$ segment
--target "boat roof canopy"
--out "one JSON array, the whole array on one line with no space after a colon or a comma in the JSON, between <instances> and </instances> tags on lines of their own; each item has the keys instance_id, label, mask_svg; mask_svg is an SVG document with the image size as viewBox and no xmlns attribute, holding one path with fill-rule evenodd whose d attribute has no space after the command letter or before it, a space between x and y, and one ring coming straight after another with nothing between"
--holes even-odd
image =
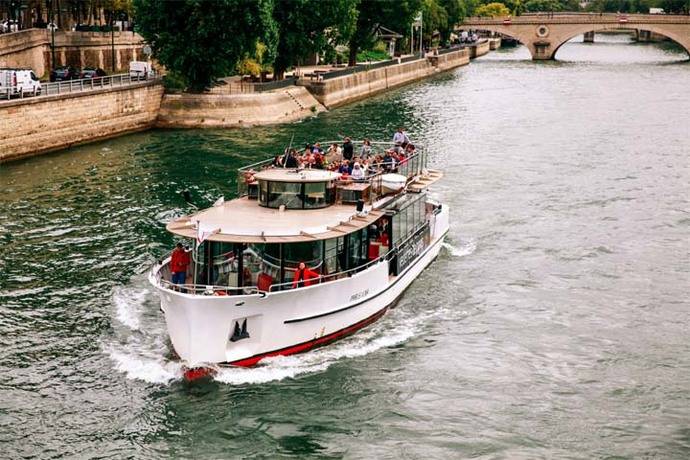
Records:
<instances>
[{"instance_id":1,"label":"boat roof canopy","mask_svg":"<svg viewBox=\"0 0 690 460\"><path fill-rule=\"evenodd\" d=\"M305 169L301 170L280 168L275 168L271 169L266 169L254 174L254 178L261 181L282 182L298 183L313 182L327 182L339 179L342 175L336 172L316 169Z\"/></svg>"},{"instance_id":2,"label":"boat roof canopy","mask_svg":"<svg viewBox=\"0 0 690 460\"><path fill-rule=\"evenodd\" d=\"M196 238L199 232L212 233L207 239L211 241L247 243L280 243L307 242L340 237L367 227L381 217L385 213L367 206L364 213L358 214L354 205L337 204L321 209L317 213L312 210L290 210L286 211L258 206L255 200L242 197L201 211L193 215L181 217L170 222L166 227L169 232L182 237Z\"/></svg>"}]
</instances>

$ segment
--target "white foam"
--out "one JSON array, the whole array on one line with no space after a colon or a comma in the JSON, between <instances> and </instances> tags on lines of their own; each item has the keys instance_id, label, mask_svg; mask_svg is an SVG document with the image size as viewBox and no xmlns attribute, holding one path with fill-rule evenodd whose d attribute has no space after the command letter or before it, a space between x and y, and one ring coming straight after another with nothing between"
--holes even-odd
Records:
<instances>
[{"instance_id":1,"label":"white foam","mask_svg":"<svg viewBox=\"0 0 690 460\"><path fill-rule=\"evenodd\" d=\"M148 358L117 350L111 347L105 350L114 362L118 371L124 373L128 378L132 379L141 380L150 383L158 383L165 384L182 377L182 367L181 363L173 361L167 361L161 357L159 358Z\"/></svg>"},{"instance_id":2,"label":"white foam","mask_svg":"<svg viewBox=\"0 0 690 460\"><path fill-rule=\"evenodd\" d=\"M113 290L112 300L116 310L116 316L118 321L132 330L139 330L141 325L141 317L148 290L143 288L121 287Z\"/></svg>"},{"instance_id":3,"label":"white foam","mask_svg":"<svg viewBox=\"0 0 690 460\"><path fill-rule=\"evenodd\" d=\"M457 257L461 257L469 255L475 252L477 245L475 240L471 239L461 243L459 247L454 246L447 242L443 242L442 245L451 255Z\"/></svg>"},{"instance_id":4,"label":"white foam","mask_svg":"<svg viewBox=\"0 0 690 460\"><path fill-rule=\"evenodd\" d=\"M366 331L347 339L303 354L287 356L280 356L263 359L255 368L220 368L214 378L218 382L237 385L242 384L256 384L282 380L288 378L294 378L300 375L324 371L339 360L364 356L378 350L405 342L415 334L414 328L403 325L392 331Z\"/></svg>"},{"instance_id":5,"label":"white foam","mask_svg":"<svg viewBox=\"0 0 690 460\"><path fill-rule=\"evenodd\" d=\"M115 288L112 297L114 318L126 327L114 328L114 335L103 346L104 353L113 361L116 370L123 373L128 379L160 384L166 384L183 378L184 363L169 359L169 348L164 318L157 314L159 303L152 290L146 286L144 277L135 277L130 285ZM322 372L340 360L360 357L405 342L419 332L418 328L430 317L439 314L438 308L425 312L397 308L373 325L345 339L302 354L263 359L257 366L250 368L218 368L214 379L218 382L232 385L257 384L293 378L303 375Z\"/></svg>"}]
</instances>

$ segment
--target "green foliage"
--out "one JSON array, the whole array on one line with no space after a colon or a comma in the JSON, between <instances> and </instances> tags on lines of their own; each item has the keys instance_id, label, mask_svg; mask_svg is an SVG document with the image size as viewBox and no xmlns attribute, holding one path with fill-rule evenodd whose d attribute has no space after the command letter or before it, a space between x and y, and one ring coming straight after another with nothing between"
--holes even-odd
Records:
<instances>
[{"instance_id":1,"label":"green foliage","mask_svg":"<svg viewBox=\"0 0 690 460\"><path fill-rule=\"evenodd\" d=\"M358 13L355 27L349 42L350 53L349 60L350 65L356 65L356 56L360 49L370 48L373 44L377 26L382 26L402 34L408 33L414 16L422 8L422 0L360 0L357 6Z\"/></svg>"},{"instance_id":2,"label":"green foliage","mask_svg":"<svg viewBox=\"0 0 690 460\"><path fill-rule=\"evenodd\" d=\"M152 47L156 57L168 70L176 72L184 78L189 89L193 91L202 91L208 87L214 79L231 73L249 50L254 50L259 39L266 43L269 50L276 45L277 29L271 18L272 0L181 0L173 2L162 0L135 0L134 4L137 18L138 30Z\"/></svg>"},{"instance_id":3,"label":"green foliage","mask_svg":"<svg viewBox=\"0 0 690 460\"><path fill-rule=\"evenodd\" d=\"M386 60L390 59L388 52L374 49L372 50L366 50L362 51L357 54L357 62L378 61Z\"/></svg>"},{"instance_id":4,"label":"green foliage","mask_svg":"<svg viewBox=\"0 0 690 460\"><path fill-rule=\"evenodd\" d=\"M305 60L315 52L327 52L337 45L345 42L352 34L357 16L357 0L275 0L273 15L274 20L279 30L279 37L277 45L277 54L274 64L275 73L280 79L288 68Z\"/></svg>"},{"instance_id":5,"label":"green foliage","mask_svg":"<svg viewBox=\"0 0 690 460\"><path fill-rule=\"evenodd\" d=\"M172 71L166 74L163 78L163 84L167 92L178 92L186 90L186 82L184 78L179 73Z\"/></svg>"},{"instance_id":6,"label":"green foliage","mask_svg":"<svg viewBox=\"0 0 690 460\"><path fill-rule=\"evenodd\" d=\"M563 4L558 0L527 0L524 5L525 10L528 12L543 12L562 11L565 9Z\"/></svg>"},{"instance_id":7,"label":"green foliage","mask_svg":"<svg viewBox=\"0 0 690 460\"><path fill-rule=\"evenodd\" d=\"M441 43L447 43L455 26L467 16L468 10L469 2L461 0L437 0L440 7L442 7L445 11L447 20L445 24L439 24L437 28L440 34Z\"/></svg>"},{"instance_id":8,"label":"green foliage","mask_svg":"<svg viewBox=\"0 0 690 460\"><path fill-rule=\"evenodd\" d=\"M475 11L475 16L486 17L498 17L507 16L511 14L509 9L502 3L498 2L494 2L478 7ZM542 0L535 0L540 1Z\"/></svg>"}]
</instances>

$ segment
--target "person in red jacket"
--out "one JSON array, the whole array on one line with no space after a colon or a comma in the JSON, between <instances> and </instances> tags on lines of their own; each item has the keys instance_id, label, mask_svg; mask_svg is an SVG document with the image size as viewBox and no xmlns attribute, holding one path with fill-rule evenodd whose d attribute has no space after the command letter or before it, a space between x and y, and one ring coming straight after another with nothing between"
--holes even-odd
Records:
<instances>
[{"instance_id":1,"label":"person in red jacket","mask_svg":"<svg viewBox=\"0 0 690 460\"><path fill-rule=\"evenodd\" d=\"M309 286L313 284L312 280L317 279L320 275L316 272L306 267L305 262L299 262L298 268L295 272L295 274L292 286L293 289L297 287Z\"/></svg>"},{"instance_id":2,"label":"person in red jacket","mask_svg":"<svg viewBox=\"0 0 690 460\"><path fill-rule=\"evenodd\" d=\"M184 249L182 243L177 243L175 250L172 252L170 265L172 276L172 284L185 284L187 268L190 264L190 256Z\"/></svg>"}]
</instances>

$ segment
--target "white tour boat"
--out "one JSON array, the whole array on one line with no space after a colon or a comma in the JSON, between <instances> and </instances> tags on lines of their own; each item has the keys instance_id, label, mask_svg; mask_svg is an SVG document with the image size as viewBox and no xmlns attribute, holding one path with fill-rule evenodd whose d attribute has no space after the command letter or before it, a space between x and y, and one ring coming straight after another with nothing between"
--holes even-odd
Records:
<instances>
[{"instance_id":1,"label":"white tour boat","mask_svg":"<svg viewBox=\"0 0 690 460\"><path fill-rule=\"evenodd\" d=\"M319 169L289 169L272 167L269 160L240 169L238 176L239 197L169 222L167 230L192 242L191 263L184 284L176 285L171 282L170 258L160 261L151 270L149 280L158 290L172 346L185 365L187 378L194 378L219 365L252 366L267 357L303 352L351 334L380 318L411 283L437 256L449 227L449 209L427 196L427 187L442 176L440 172L427 169L425 151L418 149L392 168L390 163L360 180L353 180L338 173ZM406 178L404 186L391 188L384 183L383 176L390 181L391 173ZM294 279L301 261L309 268L298 281Z\"/></svg>"}]
</instances>

